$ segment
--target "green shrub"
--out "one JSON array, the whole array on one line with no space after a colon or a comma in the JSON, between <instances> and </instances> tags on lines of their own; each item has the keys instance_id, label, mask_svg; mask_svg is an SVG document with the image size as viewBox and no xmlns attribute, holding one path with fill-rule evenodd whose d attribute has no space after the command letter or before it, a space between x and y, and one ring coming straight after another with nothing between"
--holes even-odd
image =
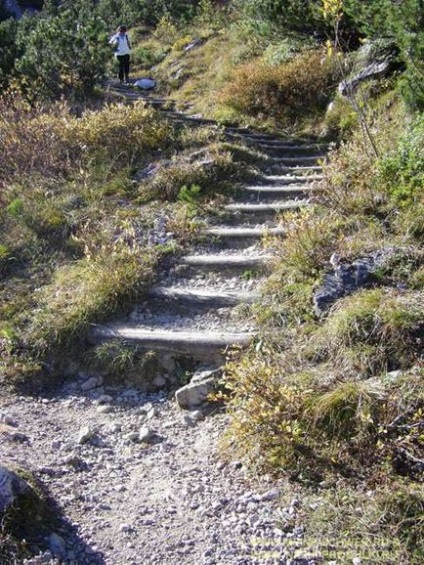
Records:
<instances>
[{"instance_id":1,"label":"green shrub","mask_svg":"<svg viewBox=\"0 0 424 565\"><path fill-rule=\"evenodd\" d=\"M423 202L422 187L424 183L424 158L423 154L424 146L424 118L418 117L413 121L408 130L400 140L395 150L389 155L383 157L379 163L378 168L379 180L389 193L395 204L402 206L409 206Z\"/></svg>"},{"instance_id":2,"label":"green shrub","mask_svg":"<svg viewBox=\"0 0 424 565\"><path fill-rule=\"evenodd\" d=\"M344 352L348 349L353 353L358 350L358 356L352 356L356 360L350 370L365 374L370 371L375 374L388 369L410 367L416 362L419 354L419 339L424 311L423 299L419 292L411 291L399 294L392 290L376 289L362 291L340 300L330 313L326 321L311 339L311 347L319 356L323 355L337 366L344 366L347 360ZM364 346L371 346L368 356L364 356Z\"/></svg>"}]
</instances>

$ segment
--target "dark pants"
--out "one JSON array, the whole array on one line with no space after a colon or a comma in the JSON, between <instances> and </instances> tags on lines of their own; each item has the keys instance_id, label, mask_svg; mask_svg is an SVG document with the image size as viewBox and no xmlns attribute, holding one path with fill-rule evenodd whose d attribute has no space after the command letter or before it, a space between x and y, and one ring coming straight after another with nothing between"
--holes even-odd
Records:
<instances>
[{"instance_id":1,"label":"dark pants","mask_svg":"<svg viewBox=\"0 0 424 565\"><path fill-rule=\"evenodd\" d=\"M119 71L118 76L121 81L125 80L123 79L128 80L130 64L130 55L118 55L117 58L119 65Z\"/></svg>"}]
</instances>

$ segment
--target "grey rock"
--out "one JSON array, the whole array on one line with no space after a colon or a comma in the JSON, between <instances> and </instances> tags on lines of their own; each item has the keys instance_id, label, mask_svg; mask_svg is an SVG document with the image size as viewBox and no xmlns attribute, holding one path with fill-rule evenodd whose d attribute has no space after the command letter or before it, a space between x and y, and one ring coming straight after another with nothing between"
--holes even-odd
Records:
<instances>
[{"instance_id":1,"label":"grey rock","mask_svg":"<svg viewBox=\"0 0 424 565\"><path fill-rule=\"evenodd\" d=\"M99 406L98 406L96 410L99 414L107 414L113 412L113 407L109 405L104 404Z\"/></svg>"},{"instance_id":2,"label":"grey rock","mask_svg":"<svg viewBox=\"0 0 424 565\"><path fill-rule=\"evenodd\" d=\"M90 378L81 384L81 390L85 392L87 392L101 385L103 383L100 383L98 378L96 377L90 377Z\"/></svg>"},{"instance_id":3,"label":"grey rock","mask_svg":"<svg viewBox=\"0 0 424 565\"><path fill-rule=\"evenodd\" d=\"M210 394L217 389L218 382L221 375L221 370L203 370L195 373L192 378L189 384L188 384L176 391L175 396L177 403L181 408L190 410L198 407L206 403L209 395Z\"/></svg>"},{"instance_id":4,"label":"grey rock","mask_svg":"<svg viewBox=\"0 0 424 565\"><path fill-rule=\"evenodd\" d=\"M159 375L157 376L156 376L152 382L152 383L156 388L160 389L166 386L167 382L165 378L163 376Z\"/></svg>"},{"instance_id":5,"label":"grey rock","mask_svg":"<svg viewBox=\"0 0 424 565\"><path fill-rule=\"evenodd\" d=\"M320 317L324 315L334 303L339 298L349 295L373 282L376 270L381 267L400 250L390 247L378 251L371 255L359 258L351 263L346 263L339 262L333 273L327 273L324 277L323 284L314 291L313 299L314 309L317 316Z\"/></svg>"},{"instance_id":6,"label":"grey rock","mask_svg":"<svg viewBox=\"0 0 424 565\"><path fill-rule=\"evenodd\" d=\"M5 424L9 426L16 427L18 426L17 422L12 417L5 413L0 413L0 422Z\"/></svg>"},{"instance_id":7,"label":"grey rock","mask_svg":"<svg viewBox=\"0 0 424 565\"><path fill-rule=\"evenodd\" d=\"M0 464L0 515L6 511L8 507L15 503L18 498L30 489L30 487L26 481L20 477L13 471Z\"/></svg>"},{"instance_id":8,"label":"grey rock","mask_svg":"<svg viewBox=\"0 0 424 565\"><path fill-rule=\"evenodd\" d=\"M66 544L63 538L56 533L52 533L48 539L48 545L50 550L54 556L61 558L66 558L67 555Z\"/></svg>"},{"instance_id":9,"label":"grey rock","mask_svg":"<svg viewBox=\"0 0 424 565\"><path fill-rule=\"evenodd\" d=\"M368 43L358 50L356 55L357 61L353 75L342 81L339 85L338 89L341 95L346 96L352 94L361 83L366 80L383 78L399 68L399 64L397 58L399 50L394 43L380 40L380 41Z\"/></svg>"},{"instance_id":10,"label":"grey rock","mask_svg":"<svg viewBox=\"0 0 424 565\"><path fill-rule=\"evenodd\" d=\"M134 86L135 86L143 90L151 90L155 88L156 86L156 82L153 78L149 77L143 77L134 82Z\"/></svg>"},{"instance_id":11,"label":"grey rock","mask_svg":"<svg viewBox=\"0 0 424 565\"><path fill-rule=\"evenodd\" d=\"M84 426L86 427L81 428L78 434L77 438L77 442L82 445L86 443L91 440L94 436L94 431L88 426Z\"/></svg>"},{"instance_id":12,"label":"grey rock","mask_svg":"<svg viewBox=\"0 0 424 565\"><path fill-rule=\"evenodd\" d=\"M187 52L188 52L204 44L204 40L200 38L196 38L190 42L184 47L184 51Z\"/></svg>"}]
</instances>

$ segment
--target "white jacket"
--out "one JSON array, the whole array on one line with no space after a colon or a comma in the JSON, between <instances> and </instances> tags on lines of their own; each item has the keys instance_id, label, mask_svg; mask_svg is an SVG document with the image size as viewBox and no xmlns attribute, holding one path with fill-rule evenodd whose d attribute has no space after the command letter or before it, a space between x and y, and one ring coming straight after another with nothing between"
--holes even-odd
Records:
<instances>
[{"instance_id":1,"label":"white jacket","mask_svg":"<svg viewBox=\"0 0 424 565\"><path fill-rule=\"evenodd\" d=\"M109 39L109 44L116 44L115 56L129 55L131 50L130 45L129 39L127 34L117 33Z\"/></svg>"}]
</instances>

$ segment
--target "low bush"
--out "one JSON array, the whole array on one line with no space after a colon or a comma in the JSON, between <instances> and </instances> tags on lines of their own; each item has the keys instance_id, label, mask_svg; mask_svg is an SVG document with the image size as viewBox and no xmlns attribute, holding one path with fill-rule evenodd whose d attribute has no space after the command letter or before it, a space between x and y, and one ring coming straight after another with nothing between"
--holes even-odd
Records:
<instances>
[{"instance_id":1,"label":"low bush","mask_svg":"<svg viewBox=\"0 0 424 565\"><path fill-rule=\"evenodd\" d=\"M324 107L329 95L330 89L335 80L335 70L331 62L321 50L305 51L286 63L274 66L267 64L261 60L256 60L242 65L233 72L226 87L221 91L220 102L242 114L253 116L268 116L284 120L298 120L300 115L309 115Z\"/></svg>"},{"instance_id":2,"label":"low bush","mask_svg":"<svg viewBox=\"0 0 424 565\"><path fill-rule=\"evenodd\" d=\"M326 321L311 339L311 348L319 358L330 360L333 366L341 368L345 371L361 375L378 374L387 370L411 367L418 360L420 353L420 335L424 318L424 305L421 293L414 291L406 291L400 294L393 290L376 289L362 291L340 300L330 313Z\"/></svg>"}]
</instances>

